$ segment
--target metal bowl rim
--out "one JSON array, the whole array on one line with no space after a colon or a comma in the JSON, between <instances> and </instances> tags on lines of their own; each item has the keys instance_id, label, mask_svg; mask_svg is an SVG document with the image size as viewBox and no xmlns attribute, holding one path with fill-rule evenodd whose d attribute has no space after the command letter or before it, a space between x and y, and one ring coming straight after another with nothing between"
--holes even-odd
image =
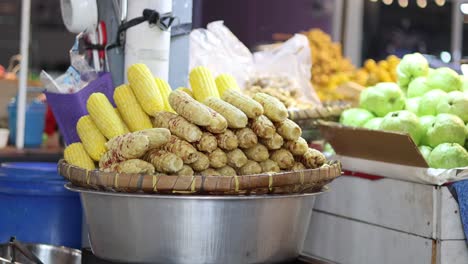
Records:
<instances>
[{"instance_id":1,"label":"metal bowl rim","mask_svg":"<svg viewBox=\"0 0 468 264\"><path fill-rule=\"evenodd\" d=\"M140 198L163 199L170 199L193 200L249 200L272 199L295 198L309 197L318 195L327 191L323 188L321 192L307 193L283 194L248 195L167 195L153 194L131 193L112 192L92 190L86 189L79 187L75 186L71 183L65 184L65 188L71 191L80 193L100 195L109 196L119 197Z\"/></svg>"},{"instance_id":2,"label":"metal bowl rim","mask_svg":"<svg viewBox=\"0 0 468 264\"><path fill-rule=\"evenodd\" d=\"M80 256L81 256L82 253L81 250L67 247L63 246L58 246L46 244L26 243L21 242L22 245L27 246L25 247L32 246L38 248L48 249L52 249L64 251L65 253L69 253L73 255ZM11 246L7 243L2 243L4 244L0 244L0 248L7 247Z\"/></svg>"}]
</instances>

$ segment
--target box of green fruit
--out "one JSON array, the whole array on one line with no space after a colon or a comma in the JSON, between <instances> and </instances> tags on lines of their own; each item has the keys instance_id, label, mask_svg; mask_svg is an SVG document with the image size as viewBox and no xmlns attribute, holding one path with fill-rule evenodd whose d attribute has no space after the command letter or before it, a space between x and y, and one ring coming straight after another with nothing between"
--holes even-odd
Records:
<instances>
[{"instance_id":1,"label":"box of green fruit","mask_svg":"<svg viewBox=\"0 0 468 264\"><path fill-rule=\"evenodd\" d=\"M398 83L379 83L366 89L361 93L359 107L345 110L340 117L340 124L332 123L321 123L321 131L334 150L343 159L343 167L347 169L346 163L360 171L382 176L402 178L414 181L437 184L460 179L468 176L468 79L449 68L444 67L436 69L429 68L428 61L420 54L416 53L404 56L397 68Z\"/></svg>"}]
</instances>

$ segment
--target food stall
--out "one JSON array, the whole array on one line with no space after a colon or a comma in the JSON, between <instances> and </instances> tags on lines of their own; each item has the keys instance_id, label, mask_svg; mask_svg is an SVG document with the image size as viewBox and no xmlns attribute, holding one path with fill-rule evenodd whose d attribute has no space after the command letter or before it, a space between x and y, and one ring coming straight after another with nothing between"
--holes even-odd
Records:
<instances>
[{"instance_id":1,"label":"food stall","mask_svg":"<svg viewBox=\"0 0 468 264\"><path fill-rule=\"evenodd\" d=\"M58 76L43 70L40 75L42 91L59 129L64 146L63 157L51 164L2 163L0 169L0 207L10 212L0 222L0 239L0 263L353 263L467 263L466 234L468 219L465 180L468 176L468 80L460 73L460 2L449 3L453 12L458 12L453 21L453 60L442 51L439 62L434 62L435 56L412 50L399 54L407 46L389 41L389 48L382 51L366 43L379 29L363 23L377 20L378 12L393 12L397 8L425 8L430 4L438 13L446 1L374 1L360 0L355 6L343 1L310 1L314 16L310 21L317 26L290 26L302 20L296 17L289 23L267 22L279 28L272 34L260 22L284 11L277 1L268 2L272 7L248 23L233 24L233 16L220 14L240 9L258 10L263 1L204 5L204 1L85 1L61 0L61 9L64 25L76 37L69 53L70 66ZM38 150L29 150L27 141L26 80L28 63L21 62L19 98L11 103L10 111L17 114L14 141L21 156ZM22 39L27 42L28 20L24 17ZM296 2L291 7L298 15L307 10ZM240 28L250 23L249 31L259 34L245 34ZM29 12L29 0L22 5L24 16ZM27 46L22 42L22 57L27 58Z\"/></svg>"}]
</instances>

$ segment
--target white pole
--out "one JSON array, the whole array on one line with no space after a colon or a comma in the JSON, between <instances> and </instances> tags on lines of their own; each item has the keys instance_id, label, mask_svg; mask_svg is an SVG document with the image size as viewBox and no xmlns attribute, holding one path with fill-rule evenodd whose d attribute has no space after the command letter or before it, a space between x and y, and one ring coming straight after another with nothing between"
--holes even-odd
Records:
<instances>
[{"instance_id":1,"label":"white pole","mask_svg":"<svg viewBox=\"0 0 468 264\"><path fill-rule=\"evenodd\" d=\"M30 8L31 4L30 0L22 0L21 25L20 50L21 57L21 61L19 75L19 83L17 103L17 115L16 138L16 146L19 150L24 148L25 117L26 103L26 94L28 74L29 37L30 31Z\"/></svg>"},{"instance_id":2,"label":"white pole","mask_svg":"<svg viewBox=\"0 0 468 264\"><path fill-rule=\"evenodd\" d=\"M464 2L460 0L455 0L452 4L452 19L451 46L451 50L453 62L458 64L460 61L462 56L463 34L463 15L460 9L460 5Z\"/></svg>"},{"instance_id":3,"label":"white pole","mask_svg":"<svg viewBox=\"0 0 468 264\"><path fill-rule=\"evenodd\" d=\"M334 8L332 20L332 37L333 41L338 42L342 41L341 40L342 29L343 15L344 0L335 0L334 4Z\"/></svg>"},{"instance_id":4,"label":"white pole","mask_svg":"<svg viewBox=\"0 0 468 264\"><path fill-rule=\"evenodd\" d=\"M126 31L125 50L125 66L124 73L128 68L129 66L135 63L145 63L154 75L168 81L169 71L169 63L171 36L170 31L162 31L156 26L149 26L148 22L144 22L136 26L130 28ZM127 20L141 16L143 11L145 8L154 9L161 14L168 12L172 12L172 0L141 0L137 1L128 1L128 11ZM127 81L127 75L125 74L125 81Z\"/></svg>"},{"instance_id":5,"label":"white pole","mask_svg":"<svg viewBox=\"0 0 468 264\"><path fill-rule=\"evenodd\" d=\"M344 52L345 56L350 58L353 64L358 66L361 65L362 41L364 6L364 0L354 0L348 2L346 10L345 26L344 43Z\"/></svg>"}]
</instances>

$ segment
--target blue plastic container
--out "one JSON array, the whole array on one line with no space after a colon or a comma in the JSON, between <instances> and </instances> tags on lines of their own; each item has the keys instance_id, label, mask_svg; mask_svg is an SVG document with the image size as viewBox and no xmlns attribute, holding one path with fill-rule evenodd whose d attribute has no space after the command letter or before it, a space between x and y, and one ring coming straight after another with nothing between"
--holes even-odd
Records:
<instances>
[{"instance_id":1,"label":"blue plastic container","mask_svg":"<svg viewBox=\"0 0 468 264\"><path fill-rule=\"evenodd\" d=\"M34 100L26 106L25 126L25 139L24 141L25 147L35 148L41 146L42 142L45 123L46 106L44 103ZM9 124L10 133L9 136L9 140L11 144L16 144L16 133L17 111L17 103L16 99L13 99L8 106Z\"/></svg>"},{"instance_id":2,"label":"blue plastic container","mask_svg":"<svg viewBox=\"0 0 468 264\"><path fill-rule=\"evenodd\" d=\"M11 236L16 236L18 240L24 242L50 244L75 248L81 248L82 212L81 203L78 194L71 192L64 188L65 181L57 172L57 163L19 162L17 163L3 163L0 168L0 243L7 242Z\"/></svg>"}]
</instances>

